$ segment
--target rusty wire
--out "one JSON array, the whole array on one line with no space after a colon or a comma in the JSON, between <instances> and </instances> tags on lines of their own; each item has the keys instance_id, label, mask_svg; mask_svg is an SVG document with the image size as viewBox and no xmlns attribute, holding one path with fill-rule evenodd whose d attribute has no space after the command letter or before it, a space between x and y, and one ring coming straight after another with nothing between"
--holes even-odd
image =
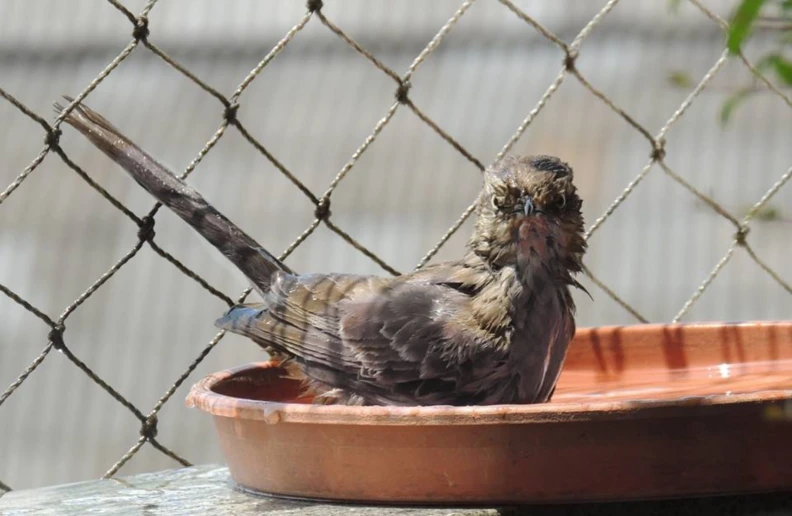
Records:
<instances>
[{"instance_id":1,"label":"rusty wire","mask_svg":"<svg viewBox=\"0 0 792 516\"><path fill-rule=\"evenodd\" d=\"M224 337L225 331L217 333L178 377L149 412L144 413L83 362L66 344L66 324L70 316L146 245L209 293L232 305L232 299L212 286L155 241L155 217L161 206L157 202L144 217L138 217L90 177L88 173L70 159L59 145L60 127L66 115L88 96L133 52L142 47L161 59L218 101L222 108L222 123L180 176L188 176L232 126L255 148L315 206L314 220L279 257L284 260L322 224L392 275L399 273L383 259L360 243L332 221L330 207L332 194L399 109L404 106L477 168L483 170L485 165L414 103L408 94L420 66L441 44L475 0L465 0L401 75L384 64L323 13L321 0L308 0L306 12L242 80L236 90L227 97L194 74L155 44L147 21L157 1L150 0L137 16L116 0L106 0L130 22L132 39L108 65L89 83L51 124L0 87L0 96L43 128L43 147L30 163L0 194L0 205L53 153L91 187L137 226L138 241L130 250L62 311L55 320L1 283L0 291L49 327L48 340L39 354L0 396L0 407L55 349L59 351L97 385L135 416L140 424L140 436L106 472L104 478L113 476L147 443L181 465L191 463L157 439L157 414L201 362ZM394 102L320 196L312 192L251 134L237 118L239 98L267 65L275 59L309 22L321 24L394 82ZM499 159L514 145L565 80L571 76L646 139L648 162L587 231L586 239L591 237L656 166L672 179L705 203L714 212L735 226L735 235L724 255L672 319L680 321L702 295L740 246L776 282L792 294L792 288L754 252L747 240L750 220L792 176L792 168L783 173L741 221L709 196L694 187L665 163L665 136L720 70L729 57L725 52L717 59L679 107L656 133L643 126L585 78L575 65L585 39L619 2L609 0L569 44L564 41L508 0L499 1L526 24L526 30L535 31L560 50L559 73L492 161ZM472 203L419 262L417 269L427 264L475 210ZM586 268L591 281L641 323L648 320L638 311ZM737 56L767 89L792 107L792 101L762 75L743 54ZM689 1L725 31L729 25L696 0ZM251 291L247 288L235 299L242 302ZM0 480L0 494L12 489Z\"/></svg>"}]
</instances>

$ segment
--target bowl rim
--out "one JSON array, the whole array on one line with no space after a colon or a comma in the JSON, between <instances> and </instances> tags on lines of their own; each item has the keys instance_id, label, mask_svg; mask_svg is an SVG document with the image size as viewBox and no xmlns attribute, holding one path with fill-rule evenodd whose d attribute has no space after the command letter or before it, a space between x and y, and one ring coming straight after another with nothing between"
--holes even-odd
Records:
<instances>
[{"instance_id":1,"label":"bowl rim","mask_svg":"<svg viewBox=\"0 0 792 516\"><path fill-rule=\"evenodd\" d=\"M652 417L677 417L698 414L711 414L738 409L756 410L783 402L792 412L792 388L765 390L750 393L689 396L672 399L646 399L522 405L460 406L357 406L319 405L245 399L216 393L211 389L218 383L251 370L278 366L279 362L274 359L241 365L210 374L193 385L186 399L186 406L205 411L215 416L275 423L406 426L553 423ZM778 328L792 331L792 321L747 321L742 322L651 323L647 324L600 326L579 328L576 334L598 331L647 332L689 328L716 330L726 327L751 327Z\"/></svg>"}]
</instances>

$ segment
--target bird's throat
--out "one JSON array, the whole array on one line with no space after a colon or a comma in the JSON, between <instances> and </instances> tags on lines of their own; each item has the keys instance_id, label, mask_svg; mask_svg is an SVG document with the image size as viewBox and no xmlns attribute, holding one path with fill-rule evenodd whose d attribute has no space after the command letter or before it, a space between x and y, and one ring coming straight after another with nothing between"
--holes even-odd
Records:
<instances>
[{"instance_id":1,"label":"bird's throat","mask_svg":"<svg viewBox=\"0 0 792 516\"><path fill-rule=\"evenodd\" d=\"M552 281L552 271L558 267L558 252L557 247L560 237L560 228L550 220L544 217L526 217L517 223L514 231L515 249L517 270L520 281L526 286L534 290L540 290L547 287L546 281Z\"/></svg>"}]
</instances>

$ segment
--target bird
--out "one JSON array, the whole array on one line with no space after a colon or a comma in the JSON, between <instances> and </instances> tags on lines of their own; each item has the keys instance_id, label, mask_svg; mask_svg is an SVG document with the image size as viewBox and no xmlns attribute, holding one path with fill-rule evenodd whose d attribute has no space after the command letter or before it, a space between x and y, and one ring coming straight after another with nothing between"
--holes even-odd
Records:
<instances>
[{"instance_id":1,"label":"bird","mask_svg":"<svg viewBox=\"0 0 792 516\"><path fill-rule=\"evenodd\" d=\"M425 266L417 270L392 277L338 273L295 273L216 209L192 187L146 153L99 114L81 103L76 105L63 119L125 170L154 197L188 223L243 272L260 295L262 301L236 304L216 321L217 327L248 337L281 362L289 377L299 379L317 403L346 405L459 406L544 403L551 399L576 327L572 287L588 292L574 277L580 272L587 245L584 236L582 201L575 186L572 167L557 157L546 155L522 156L507 154L483 171L483 186L476 201L474 227L461 258Z\"/></svg>"}]
</instances>

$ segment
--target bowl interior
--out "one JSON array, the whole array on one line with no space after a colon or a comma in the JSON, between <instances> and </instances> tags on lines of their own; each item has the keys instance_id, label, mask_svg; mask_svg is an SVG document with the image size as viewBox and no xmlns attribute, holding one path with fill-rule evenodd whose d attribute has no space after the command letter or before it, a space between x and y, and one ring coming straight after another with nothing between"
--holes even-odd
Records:
<instances>
[{"instance_id":1,"label":"bowl interior","mask_svg":"<svg viewBox=\"0 0 792 516\"><path fill-rule=\"evenodd\" d=\"M305 395L303 383L286 377L287 372L270 361L251 368L246 368L218 382L211 386L211 391L218 394L235 398L262 401L297 403L312 403L312 397Z\"/></svg>"},{"instance_id":2,"label":"bowl interior","mask_svg":"<svg viewBox=\"0 0 792 516\"><path fill-rule=\"evenodd\" d=\"M552 401L572 403L600 400L656 399L676 399L695 396L728 395L792 389L792 323L772 323L651 325L581 329L572 343Z\"/></svg>"},{"instance_id":3,"label":"bowl interior","mask_svg":"<svg viewBox=\"0 0 792 516\"><path fill-rule=\"evenodd\" d=\"M571 345L551 404L573 404L597 401L654 400L792 390L792 323L774 323L658 325L589 328L579 329ZM284 378L285 372L273 364L242 370L214 384L211 388L214 393L243 399L298 403L311 403L311 398L305 395L300 382Z\"/></svg>"}]
</instances>

